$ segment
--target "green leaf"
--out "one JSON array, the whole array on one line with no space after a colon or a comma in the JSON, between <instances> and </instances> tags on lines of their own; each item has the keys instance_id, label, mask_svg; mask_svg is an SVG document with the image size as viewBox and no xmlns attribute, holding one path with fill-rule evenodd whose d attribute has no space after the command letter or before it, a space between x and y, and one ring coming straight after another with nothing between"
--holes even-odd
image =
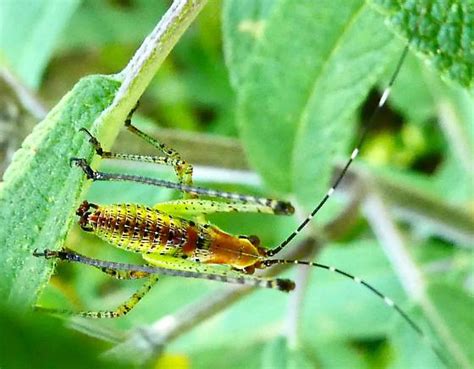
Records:
<instances>
[{"instance_id":1,"label":"green leaf","mask_svg":"<svg viewBox=\"0 0 474 369\"><path fill-rule=\"evenodd\" d=\"M453 155L449 155L437 172L436 178L434 178L434 185L440 195L447 200L453 203L464 204L472 199L472 173L466 173L466 172L461 164Z\"/></svg>"},{"instance_id":2,"label":"green leaf","mask_svg":"<svg viewBox=\"0 0 474 369\"><path fill-rule=\"evenodd\" d=\"M474 365L474 347L472 343L474 328L474 298L461 289L461 288L441 283L434 283L428 286L427 293L429 297L432 301L444 330L440 332L435 325L434 328L441 342L442 346L451 356L453 361L461 368L472 368Z\"/></svg>"},{"instance_id":3,"label":"green leaf","mask_svg":"<svg viewBox=\"0 0 474 369\"><path fill-rule=\"evenodd\" d=\"M361 0L348 1L343 8L331 1L302 1L298 2L282 0L273 5L271 13L265 22L265 31L255 47L246 67L245 79L238 93L237 115L239 120L242 140L252 164L274 190L282 192L295 191L299 200L313 199L327 189L331 162L336 154L344 149L351 132L350 125L354 113L395 51L390 42L391 36L383 31L383 21ZM239 24L237 19L232 24ZM242 74L241 70L233 73Z\"/></svg>"},{"instance_id":4,"label":"green leaf","mask_svg":"<svg viewBox=\"0 0 474 369\"><path fill-rule=\"evenodd\" d=\"M262 368L286 369L287 367L288 353L287 342L284 337L277 337L268 343L267 343L262 353Z\"/></svg>"},{"instance_id":5,"label":"green leaf","mask_svg":"<svg viewBox=\"0 0 474 369\"><path fill-rule=\"evenodd\" d=\"M417 123L423 123L436 116L436 101L432 91L430 81L436 77L425 68L423 68L423 63L410 52L407 56L394 85L390 97L390 105L405 116L410 120ZM395 66L395 60L386 71L388 79ZM416 105L416 109L412 108Z\"/></svg>"},{"instance_id":6,"label":"green leaf","mask_svg":"<svg viewBox=\"0 0 474 369\"><path fill-rule=\"evenodd\" d=\"M474 327L474 317L472 313L474 309L474 299L459 288L445 283L433 283L428 286L427 295L432 302L437 319L431 320L434 332L436 339L434 343L445 361L449 362L453 367L466 369L474 367L474 349L472 343ZM434 354L428 345L420 345L419 337L407 331L399 324L393 332L393 340L397 354L397 358L394 368L411 368L415 369L424 366L432 368L446 368L443 364ZM419 321L420 314L415 315ZM427 314L432 316L433 312Z\"/></svg>"},{"instance_id":7,"label":"green leaf","mask_svg":"<svg viewBox=\"0 0 474 369\"><path fill-rule=\"evenodd\" d=\"M314 362L307 356L303 350L299 349L294 349L289 352L289 356L287 368L290 369L309 369L314 368Z\"/></svg>"},{"instance_id":8,"label":"green leaf","mask_svg":"<svg viewBox=\"0 0 474 369\"><path fill-rule=\"evenodd\" d=\"M367 359L360 348L346 341L334 341L324 342L323 345L314 341L306 343L309 346L317 356L319 367L326 369L339 369L343 368L360 369L370 369L365 359Z\"/></svg>"},{"instance_id":9,"label":"green leaf","mask_svg":"<svg viewBox=\"0 0 474 369\"><path fill-rule=\"evenodd\" d=\"M80 0L65 0L61 1L49 0L7 0L0 3L0 22L1 26L0 39L0 48L5 57L7 65L14 70L29 87L38 88L45 68L51 56L57 41L63 29L79 5Z\"/></svg>"},{"instance_id":10,"label":"green leaf","mask_svg":"<svg viewBox=\"0 0 474 369\"><path fill-rule=\"evenodd\" d=\"M225 368L228 369L242 369L243 366L246 369L261 369L261 365L259 360L255 360L261 355L263 345L258 343L256 344L249 344L243 339L239 339L227 345L221 345L218 341L208 348L195 352L190 355L190 361L193 369Z\"/></svg>"},{"instance_id":11,"label":"green leaf","mask_svg":"<svg viewBox=\"0 0 474 369\"><path fill-rule=\"evenodd\" d=\"M226 61L230 74L230 78L234 88L238 90L245 79L246 70L248 65L252 59L254 49L256 44L262 39L267 26L267 20L278 1L272 0L225 0L223 12L223 32L225 41L224 46L224 50Z\"/></svg>"},{"instance_id":12,"label":"green leaf","mask_svg":"<svg viewBox=\"0 0 474 369\"><path fill-rule=\"evenodd\" d=\"M443 82L433 68L423 68L423 61L409 53L402 67L399 75L393 87L389 103L394 108L413 123L431 125L433 119L437 119L439 128L448 144L449 153L437 171L434 186L430 183L427 187L438 187L440 195L447 199L465 200L470 197L469 186L473 179L472 166L472 158L474 154L474 112L474 97L465 89L460 86Z\"/></svg>"},{"instance_id":13,"label":"green leaf","mask_svg":"<svg viewBox=\"0 0 474 369\"><path fill-rule=\"evenodd\" d=\"M372 0L378 10L388 16L391 25L397 33L401 34L404 38L409 40L414 49L426 60L432 64L444 75L465 87L474 87L474 3L470 1L449 0L421 1Z\"/></svg>"},{"instance_id":14,"label":"green leaf","mask_svg":"<svg viewBox=\"0 0 474 369\"><path fill-rule=\"evenodd\" d=\"M26 368L45 369L58 369L63 368L78 369L82 368L115 369L126 368L122 363L98 360L99 353L108 346L100 341L88 339L64 327L63 322L39 313L20 314L16 311L9 310L2 307L0 311L0 322L2 341L0 348L0 367L7 369L22 369Z\"/></svg>"},{"instance_id":15,"label":"green leaf","mask_svg":"<svg viewBox=\"0 0 474 369\"><path fill-rule=\"evenodd\" d=\"M150 82L164 59L205 3L201 1L182 3L168 11L145 40L125 69L117 76L93 76L82 78L25 140L20 150L16 152L11 165L4 174L4 181L0 190L0 249L2 256L0 263L0 271L3 283L0 287L0 298L25 309L31 307L41 287L45 285L53 267L50 261L37 259L32 256L33 249L58 249L62 244L71 223L73 213L79 202L85 176L79 169L69 167L69 158L78 157L91 161L93 148L78 130L84 127L97 137L106 150L110 147L126 117Z\"/></svg>"},{"instance_id":16,"label":"green leaf","mask_svg":"<svg viewBox=\"0 0 474 369\"><path fill-rule=\"evenodd\" d=\"M157 15L164 14L167 5L161 2L137 1L127 3L87 0L82 0L83 3L71 19L67 26L64 34L68 36L60 39L59 47L63 50L76 49L82 47L100 47L114 45L130 45L140 42L145 34L151 29L156 22ZM140 22L136 21L140 18Z\"/></svg>"},{"instance_id":17,"label":"green leaf","mask_svg":"<svg viewBox=\"0 0 474 369\"><path fill-rule=\"evenodd\" d=\"M313 368L314 364L309 360L301 350L297 349L290 349L286 338L281 336L267 343L263 350L261 368L264 369L268 368L281 369L306 369Z\"/></svg>"},{"instance_id":18,"label":"green leaf","mask_svg":"<svg viewBox=\"0 0 474 369\"><path fill-rule=\"evenodd\" d=\"M33 249L58 248L63 241L70 226L74 209L78 204L84 179L82 171L69 165L69 158L74 157L82 157L91 160L93 150L79 129L85 127L95 134L101 128L95 121L103 110L111 103L121 83L111 77L99 76L91 76L80 80L77 84L58 104L24 141L21 149L16 152L12 162L3 176L4 181L0 190L0 248L2 256L0 266L3 281L0 287L1 300L9 300L28 306L35 300L38 290L51 272L52 263L32 257ZM110 146L110 138L103 143Z\"/></svg>"}]
</instances>

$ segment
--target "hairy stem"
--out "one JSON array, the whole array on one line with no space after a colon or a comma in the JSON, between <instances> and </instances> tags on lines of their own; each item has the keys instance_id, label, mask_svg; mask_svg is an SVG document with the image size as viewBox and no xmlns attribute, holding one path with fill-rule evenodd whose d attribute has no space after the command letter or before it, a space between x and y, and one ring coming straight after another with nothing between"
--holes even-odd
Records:
<instances>
[{"instance_id":1,"label":"hairy stem","mask_svg":"<svg viewBox=\"0 0 474 369\"><path fill-rule=\"evenodd\" d=\"M106 123L118 121L122 123L127 115L136 104L139 99L154 76L159 67L173 48L179 39L207 2L207 0L175 0L159 22L147 37L123 71L116 76L123 81L118 91L112 104L106 111L105 117ZM99 136L107 142L111 142L110 137L116 137L121 126L116 124L105 124L109 128Z\"/></svg>"}]
</instances>

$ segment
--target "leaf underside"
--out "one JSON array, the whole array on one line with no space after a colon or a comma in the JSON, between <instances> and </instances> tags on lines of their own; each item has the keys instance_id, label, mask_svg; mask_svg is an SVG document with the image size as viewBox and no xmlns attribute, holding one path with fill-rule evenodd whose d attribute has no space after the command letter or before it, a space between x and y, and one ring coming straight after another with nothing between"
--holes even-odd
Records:
<instances>
[{"instance_id":1,"label":"leaf underside","mask_svg":"<svg viewBox=\"0 0 474 369\"><path fill-rule=\"evenodd\" d=\"M237 115L242 140L250 161L271 188L277 192L294 192L302 204L319 197L327 190L333 159L347 149L348 140L351 136L355 113L389 60L402 51L393 47L391 33L385 30L382 19L362 0L346 1L343 8L333 1L302 1L298 2L283 0L272 2L271 7L264 3L247 11L242 11L242 2L233 0L227 3L225 18L228 22L224 34L227 38L226 56L233 82L238 96Z\"/></svg>"},{"instance_id":2,"label":"leaf underside","mask_svg":"<svg viewBox=\"0 0 474 369\"><path fill-rule=\"evenodd\" d=\"M29 307L35 300L39 289L47 282L53 267L52 263L32 256L33 249L58 249L63 242L70 226L74 210L79 200L84 179L82 171L69 165L69 158L74 157L83 157L90 160L93 154L93 149L79 130L83 126L95 134L98 128L94 123L101 113L112 101L120 83L111 77L101 76L89 76L79 81L76 85L58 104L24 141L20 150L16 152L11 164L5 173L0 191L0 250L2 257L0 261L1 280L0 291L0 298L11 302L18 306Z\"/></svg>"},{"instance_id":3,"label":"leaf underside","mask_svg":"<svg viewBox=\"0 0 474 369\"><path fill-rule=\"evenodd\" d=\"M390 24L398 34L409 40L413 48L426 60L433 65L445 76L465 87L472 88L474 83L474 3L470 1L449 0L421 1L372 0L378 10L387 16Z\"/></svg>"}]
</instances>

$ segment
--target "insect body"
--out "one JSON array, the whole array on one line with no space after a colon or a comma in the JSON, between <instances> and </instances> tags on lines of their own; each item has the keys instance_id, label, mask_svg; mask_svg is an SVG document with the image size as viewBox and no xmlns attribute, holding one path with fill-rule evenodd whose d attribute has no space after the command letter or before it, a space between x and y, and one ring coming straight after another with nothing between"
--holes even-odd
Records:
<instances>
[{"instance_id":1,"label":"insect body","mask_svg":"<svg viewBox=\"0 0 474 369\"><path fill-rule=\"evenodd\" d=\"M268 249L261 246L257 236L233 236L204 220L204 214L235 211L287 215L294 213L294 207L287 202L234 193L218 191L192 186L192 166L185 162L178 153L140 130L130 122L135 107L129 114L124 124L130 131L160 150L165 155L160 157L123 154L104 151L96 138L85 129L81 129L88 137L97 154L104 158L149 162L173 166L178 177L179 183L146 177L95 171L83 158L71 158L70 162L82 169L88 178L94 181L130 181L155 186L176 189L185 194L183 199L157 204L152 208L135 204L99 205L83 202L76 213L79 217L79 223L83 230L93 233L116 247L141 254L148 265L141 266L95 260L67 250L35 252L35 256L53 257L91 265L112 276L123 279L150 277L152 281L144 286L147 292L150 284L156 282L155 273L187 276L197 278L216 279L226 282L246 284L289 291L295 287L294 282L284 279L270 279L252 275L256 269L263 269L276 264L304 264L333 271L364 285L383 298L388 305L395 306L391 300L360 279L336 268L317 263L295 260L271 259L288 245L319 211L327 201L341 181L350 165L358 154L359 149L376 114L385 102L407 52L406 47L391 80L352 154L334 184L305 220L279 246ZM122 309L123 305L113 312L81 312L77 314L88 317L114 317L123 315L137 303L144 293L139 292L139 298L132 296L133 303L125 302L127 309ZM228 202L196 198L201 195L228 200ZM406 315L401 314L410 324L414 324Z\"/></svg>"},{"instance_id":2,"label":"insect body","mask_svg":"<svg viewBox=\"0 0 474 369\"><path fill-rule=\"evenodd\" d=\"M177 152L152 138L131 124L132 111L124 124L129 130L162 151L164 156L159 157L122 154L104 151L95 137L83 128L97 154L104 158L149 162L173 166L178 177L179 183L132 175L107 173L93 170L83 158L72 158L70 162L81 168L89 179L96 181L130 181L149 185L176 189L184 193L184 199L157 204L153 208L135 204L97 205L84 201L77 211L80 226L86 231L91 232L116 247L141 254L147 265L136 265L92 259L68 250L35 252L34 255L88 264L116 278L123 279L147 278L145 284L126 301L114 310L94 312L87 311L76 313L81 316L93 318L112 318L122 316L131 310L158 280L157 274L162 274L214 280L270 288L288 292L296 287L292 280L276 278L266 278L253 274L256 269L263 269L279 264L300 264L328 270L350 279L370 290L396 311L417 333L423 336L422 330L400 307L374 287L361 279L334 267L309 261L277 259L272 258L286 247L320 210L333 193L356 157L375 116L386 100L407 52L406 47L387 88L380 99L378 106L373 113L348 161L332 186L303 222L280 245L269 249L262 247L257 236L234 236L205 221L203 215L218 212L232 212L236 211L288 215L294 213L294 208L287 202L234 193L218 191L192 186L192 167L179 157ZM200 195L227 200L228 202L200 199Z\"/></svg>"},{"instance_id":3,"label":"insect body","mask_svg":"<svg viewBox=\"0 0 474 369\"><path fill-rule=\"evenodd\" d=\"M255 236L247 237L243 236L237 237L227 233L213 225L199 223L170 215L160 210L134 204L127 204L100 206L85 201L79 208L77 213L80 217L79 223L84 230L92 232L104 240L122 249L137 252L144 255L144 259L152 264L156 264L152 255L167 255L177 258L187 259L191 261L210 264L224 264L250 273L256 268L261 267L261 261L267 257L265 248L259 246L260 240Z\"/></svg>"}]
</instances>

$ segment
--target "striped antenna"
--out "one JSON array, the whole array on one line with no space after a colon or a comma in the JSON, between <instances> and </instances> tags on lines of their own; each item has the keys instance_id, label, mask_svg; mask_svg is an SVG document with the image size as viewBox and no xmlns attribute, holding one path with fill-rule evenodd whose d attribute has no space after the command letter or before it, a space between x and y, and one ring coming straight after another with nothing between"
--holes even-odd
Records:
<instances>
[{"instance_id":1,"label":"striped antenna","mask_svg":"<svg viewBox=\"0 0 474 369\"><path fill-rule=\"evenodd\" d=\"M328 200L341 182L350 166L358 155L361 147L365 140L369 131L374 123L376 118L387 100L393 85L398 75L409 48L409 42L405 47L387 87L384 91L377 106L372 113L367 123L363 129L357 142L356 146L347 162L332 186L321 200L312 211L288 237L278 246L268 251L267 255L270 257L275 255L279 252L293 240L307 225L316 215Z\"/></svg>"},{"instance_id":2,"label":"striped antenna","mask_svg":"<svg viewBox=\"0 0 474 369\"><path fill-rule=\"evenodd\" d=\"M295 260L273 259L271 260L266 260L261 263L267 267L275 265L289 264L296 265L302 265L324 269L343 276L354 281L358 284L362 285L383 300L386 305L395 310L402 318L427 344L446 367L449 367L446 359L436 346L430 341L423 331L407 313L403 310L390 298L385 295L376 288L358 277L332 266L314 262Z\"/></svg>"}]
</instances>

